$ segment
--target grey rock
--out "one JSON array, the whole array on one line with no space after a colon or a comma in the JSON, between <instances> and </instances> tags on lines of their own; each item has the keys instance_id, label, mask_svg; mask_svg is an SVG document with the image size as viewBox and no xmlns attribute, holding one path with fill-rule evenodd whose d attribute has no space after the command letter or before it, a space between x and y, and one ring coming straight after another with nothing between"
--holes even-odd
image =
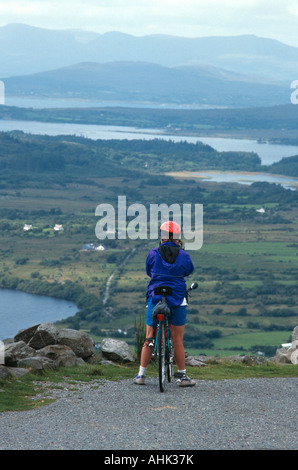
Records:
<instances>
[{"instance_id":1,"label":"grey rock","mask_svg":"<svg viewBox=\"0 0 298 470\"><path fill-rule=\"evenodd\" d=\"M8 367L4 366L5 365L0 365L0 380L4 380L10 378L12 375Z\"/></svg>"},{"instance_id":2,"label":"grey rock","mask_svg":"<svg viewBox=\"0 0 298 470\"><path fill-rule=\"evenodd\" d=\"M77 361L75 360L77 359L75 354L71 348L65 345L59 344L49 345L41 349L36 351L36 354L45 358L52 360L56 367L70 367L76 365Z\"/></svg>"},{"instance_id":3,"label":"grey rock","mask_svg":"<svg viewBox=\"0 0 298 470\"><path fill-rule=\"evenodd\" d=\"M268 363L268 359L262 356L255 356L245 355L244 357L243 355L243 360L242 362L247 365L264 365Z\"/></svg>"},{"instance_id":4,"label":"grey rock","mask_svg":"<svg viewBox=\"0 0 298 470\"><path fill-rule=\"evenodd\" d=\"M35 349L40 349L50 344L56 344L58 340L58 330L53 324L49 323L41 323L36 330L34 334L29 342L29 346Z\"/></svg>"},{"instance_id":5,"label":"grey rock","mask_svg":"<svg viewBox=\"0 0 298 470\"><path fill-rule=\"evenodd\" d=\"M273 359L274 363L287 364L298 364L298 326L295 326L292 332L292 333L291 337L292 343L287 344L283 344L282 347L278 348Z\"/></svg>"},{"instance_id":6,"label":"grey rock","mask_svg":"<svg viewBox=\"0 0 298 470\"><path fill-rule=\"evenodd\" d=\"M102 339L101 345L100 345L103 357L110 360L118 362L134 362L134 358L127 343L123 341L110 338Z\"/></svg>"},{"instance_id":7,"label":"grey rock","mask_svg":"<svg viewBox=\"0 0 298 470\"><path fill-rule=\"evenodd\" d=\"M46 357L42 357L36 356L35 357L31 357L22 359L18 362L18 366L22 368L30 368L36 370L45 370L49 369L52 370L56 368L55 365L54 361L51 360Z\"/></svg>"},{"instance_id":8,"label":"grey rock","mask_svg":"<svg viewBox=\"0 0 298 470\"><path fill-rule=\"evenodd\" d=\"M23 329L18 332L14 338L14 342L23 341L26 343L30 343L29 342L33 336L40 324L38 324L31 327Z\"/></svg>"},{"instance_id":9,"label":"grey rock","mask_svg":"<svg viewBox=\"0 0 298 470\"><path fill-rule=\"evenodd\" d=\"M292 343L297 340L298 340L298 325L296 326L295 326L292 332L291 339Z\"/></svg>"},{"instance_id":10,"label":"grey rock","mask_svg":"<svg viewBox=\"0 0 298 470\"><path fill-rule=\"evenodd\" d=\"M58 343L64 345L68 346L72 349L76 356L81 358L86 359L94 355L95 351L94 343L90 336L87 333L71 329L60 329L58 337Z\"/></svg>"},{"instance_id":11,"label":"grey rock","mask_svg":"<svg viewBox=\"0 0 298 470\"><path fill-rule=\"evenodd\" d=\"M199 367L206 366L206 363L205 363L199 359L197 359L199 358L194 356L190 356L185 359L185 364L188 366L195 367Z\"/></svg>"},{"instance_id":12,"label":"grey rock","mask_svg":"<svg viewBox=\"0 0 298 470\"><path fill-rule=\"evenodd\" d=\"M14 343L10 343L7 345L5 345L5 349L4 354L5 365L15 367L18 365L18 361L26 357L33 357L35 354L35 350L29 346L23 341L19 341Z\"/></svg>"},{"instance_id":13,"label":"grey rock","mask_svg":"<svg viewBox=\"0 0 298 470\"><path fill-rule=\"evenodd\" d=\"M29 373L29 368L15 367L10 367L8 368L11 375L12 376L16 378L20 377Z\"/></svg>"}]
</instances>

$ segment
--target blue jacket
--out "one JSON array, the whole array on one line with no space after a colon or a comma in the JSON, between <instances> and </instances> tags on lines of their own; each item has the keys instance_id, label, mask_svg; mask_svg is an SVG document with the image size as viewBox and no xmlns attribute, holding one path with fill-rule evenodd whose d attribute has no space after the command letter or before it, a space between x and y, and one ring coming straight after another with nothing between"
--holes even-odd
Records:
<instances>
[{"instance_id":1,"label":"blue jacket","mask_svg":"<svg viewBox=\"0 0 298 470\"><path fill-rule=\"evenodd\" d=\"M151 279L148 285L148 295L154 305L163 298L163 297L154 295L154 288L163 285L172 287L173 291L173 296L167 296L167 302L169 306L176 306L181 304L186 296L186 288L185 277L189 275L195 270L189 254L179 247L173 242L165 242L158 247L151 249L147 257L146 264L146 270L147 274Z\"/></svg>"}]
</instances>

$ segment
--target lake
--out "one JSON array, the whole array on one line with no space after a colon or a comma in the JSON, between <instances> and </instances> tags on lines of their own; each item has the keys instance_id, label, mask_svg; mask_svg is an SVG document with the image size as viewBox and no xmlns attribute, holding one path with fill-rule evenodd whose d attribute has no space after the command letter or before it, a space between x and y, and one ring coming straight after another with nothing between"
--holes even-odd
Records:
<instances>
[{"instance_id":1,"label":"lake","mask_svg":"<svg viewBox=\"0 0 298 470\"><path fill-rule=\"evenodd\" d=\"M200 172L192 172L187 175L193 175L194 177L198 177L204 180L222 183L230 183L247 184L249 185L255 182L265 182L279 184L287 189L291 189L293 190L298 189L298 178L285 176L262 173L238 172L227 172L223 171L219 172L215 171L204 171Z\"/></svg>"},{"instance_id":2,"label":"lake","mask_svg":"<svg viewBox=\"0 0 298 470\"><path fill-rule=\"evenodd\" d=\"M216 109L216 106L202 105L182 105L174 104L142 102L135 102L129 103L121 101L101 101L82 99L62 99L22 96L17 96L5 95L5 105L12 106L37 109L66 108L90 108L94 107L98 108L103 107L122 107L162 109L198 109L202 110L207 109Z\"/></svg>"},{"instance_id":3,"label":"lake","mask_svg":"<svg viewBox=\"0 0 298 470\"><path fill-rule=\"evenodd\" d=\"M44 296L35 295L13 290L4 289L0 289L0 341L15 336L19 330L44 322L54 322L75 315L79 310L77 306L72 302L67 301Z\"/></svg>"},{"instance_id":4,"label":"lake","mask_svg":"<svg viewBox=\"0 0 298 470\"><path fill-rule=\"evenodd\" d=\"M84 124L60 123L44 123L32 121L22 121L0 120L0 131L5 131L20 130L30 134L52 135L73 135L80 136L95 140L98 139L106 140L113 139L144 139L148 140L156 138L160 138L176 142L185 141L192 143L200 141L209 145L218 151L237 151L254 152L258 154L263 164L268 165L278 161L285 157L293 156L298 154L298 146L294 146L267 144L260 143L255 140L225 138L207 137L199 137L179 135L167 135L163 129L140 129L132 127L92 125Z\"/></svg>"}]
</instances>

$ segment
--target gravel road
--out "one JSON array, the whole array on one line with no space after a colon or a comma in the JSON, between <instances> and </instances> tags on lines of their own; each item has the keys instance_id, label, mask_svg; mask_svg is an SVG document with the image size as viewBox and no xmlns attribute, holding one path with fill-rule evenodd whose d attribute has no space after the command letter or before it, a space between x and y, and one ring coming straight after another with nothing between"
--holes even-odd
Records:
<instances>
[{"instance_id":1,"label":"gravel road","mask_svg":"<svg viewBox=\"0 0 298 470\"><path fill-rule=\"evenodd\" d=\"M195 387L181 389L174 383L168 384L165 393L159 393L157 379L148 378L146 386L137 386L127 379L120 382L95 381L91 384L78 384L75 391L69 385L63 384L60 390L46 389L44 393L57 397L56 401L49 405L23 412L10 412L0 413L0 450L181 450L233 450L276 449L297 450L297 390L298 378L255 379L212 381L198 381Z\"/></svg>"}]
</instances>

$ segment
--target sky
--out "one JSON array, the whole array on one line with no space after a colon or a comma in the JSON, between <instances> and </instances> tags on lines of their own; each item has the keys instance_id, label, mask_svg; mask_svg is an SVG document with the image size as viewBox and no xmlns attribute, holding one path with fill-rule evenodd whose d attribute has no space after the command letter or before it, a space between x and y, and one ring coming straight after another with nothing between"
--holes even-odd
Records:
<instances>
[{"instance_id":1,"label":"sky","mask_svg":"<svg viewBox=\"0 0 298 470\"><path fill-rule=\"evenodd\" d=\"M275 39L290 45L298 47L298 0L292 0L82 0L0 0L0 26L12 23L22 23L34 26L52 29L78 29L97 32L101 34L111 31L118 31L136 36L142 36L152 34L167 34L177 36L193 37L250 34Z\"/></svg>"}]
</instances>

